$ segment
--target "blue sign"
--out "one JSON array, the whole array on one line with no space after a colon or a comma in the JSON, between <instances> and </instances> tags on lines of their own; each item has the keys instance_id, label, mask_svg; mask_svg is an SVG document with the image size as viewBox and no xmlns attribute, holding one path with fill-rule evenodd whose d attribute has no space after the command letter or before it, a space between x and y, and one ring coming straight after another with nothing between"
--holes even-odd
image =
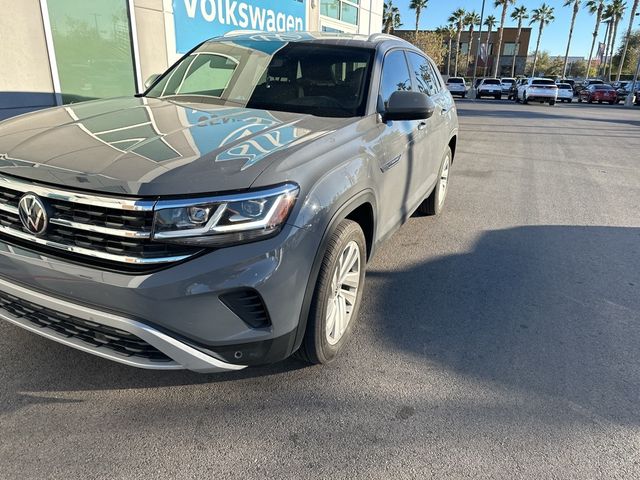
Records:
<instances>
[{"instance_id":1,"label":"blue sign","mask_svg":"<svg viewBox=\"0 0 640 480\"><path fill-rule=\"evenodd\" d=\"M233 30L256 30L270 32L286 32L307 30L307 0L173 0L173 6L177 53L185 53L201 42L209 38L222 35Z\"/></svg>"}]
</instances>

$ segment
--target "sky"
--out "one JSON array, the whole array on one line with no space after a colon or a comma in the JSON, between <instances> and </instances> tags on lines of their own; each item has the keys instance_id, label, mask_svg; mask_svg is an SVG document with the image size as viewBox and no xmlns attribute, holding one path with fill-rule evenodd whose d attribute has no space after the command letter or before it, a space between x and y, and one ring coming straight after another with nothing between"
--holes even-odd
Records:
<instances>
[{"instance_id":1,"label":"sky","mask_svg":"<svg viewBox=\"0 0 640 480\"><path fill-rule=\"evenodd\" d=\"M554 7L555 21L544 28L541 44L541 50L546 50L552 55L564 55L565 53L572 12L572 7L563 7L564 0L545 0L547 4ZM430 30L446 24L451 12L458 8L462 8L468 11L476 10L479 15L482 5L482 0L429 0L427 10L421 13L420 28ZM582 6L577 17L570 49L569 55L588 57L595 21L595 16L590 15L587 9ZM415 29L415 12L408 8L409 0L393 0L393 4L400 9L403 25L400 29ZM516 0L515 5L510 7L507 13L507 20L505 26L517 26L509 17L514 6L526 6L529 11L538 7L542 4L544 0ZM616 50L628 25L630 13L633 0L627 0L627 11L618 28L618 38L616 42ZM491 14L495 16L499 23L502 10L494 9L492 0L486 0L485 9L485 17ZM537 37L538 24L534 24L529 50L534 50ZM600 29L599 40L603 42L606 25L602 24ZM634 29L640 28L640 17L636 17ZM583 5L587 2L582 0Z\"/></svg>"}]
</instances>

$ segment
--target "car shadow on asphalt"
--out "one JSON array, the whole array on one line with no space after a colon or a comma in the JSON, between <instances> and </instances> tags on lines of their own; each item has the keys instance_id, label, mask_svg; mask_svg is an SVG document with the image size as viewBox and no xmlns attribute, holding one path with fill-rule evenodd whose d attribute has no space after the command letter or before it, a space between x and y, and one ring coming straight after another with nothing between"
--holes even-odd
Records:
<instances>
[{"instance_id":1,"label":"car shadow on asphalt","mask_svg":"<svg viewBox=\"0 0 640 480\"><path fill-rule=\"evenodd\" d=\"M429 364L436 364L463 377L536 395L557 398L592 414L625 423L640 424L640 228L560 226L528 226L485 232L468 253L440 258L399 271L368 270L368 311L375 311L379 323L373 326L373 334L391 349L409 353Z\"/></svg>"},{"instance_id":2,"label":"car shadow on asphalt","mask_svg":"<svg viewBox=\"0 0 640 480\"><path fill-rule=\"evenodd\" d=\"M376 347L392 363L396 354L410 355L418 365L437 365L464 378L537 396L550 397L567 403L582 414L633 425L640 423L640 287L640 228L561 226L525 226L485 232L469 252L437 258L404 269L382 270L373 262L368 272L362 330L375 339ZM235 382L247 389L246 379L261 379L252 389L279 382L281 375L285 391L293 371L310 367L294 358L271 366L247 369L239 372L205 375L189 372L157 372L134 369L70 349L12 327L1 341L6 355L3 365L4 386L0 393L0 414L32 404L75 401L53 397L47 392L136 389ZM304 386L298 385L284 395L292 395ZM302 381L315 373L300 373Z\"/></svg>"}]
</instances>

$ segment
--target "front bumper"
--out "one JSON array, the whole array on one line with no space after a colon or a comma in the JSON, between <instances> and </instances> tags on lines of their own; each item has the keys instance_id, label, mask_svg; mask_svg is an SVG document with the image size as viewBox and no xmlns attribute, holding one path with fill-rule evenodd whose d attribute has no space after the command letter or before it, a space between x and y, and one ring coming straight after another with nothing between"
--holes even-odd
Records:
<instances>
[{"instance_id":1,"label":"front bumper","mask_svg":"<svg viewBox=\"0 0 640 480\"><path fill-rule=\"evenodd\" d=\"M170 370L187 369L199 372L216 372L242 369L246 366L226 363L170 336L137 321L64 301L15 285L0 279L0 290L4 293L0 317L22 328L73 348L137 368ZM120 333L125 332L146 343L162 354L152 358L124 353L108 347L107 339L101 344L91 344L80 335L71 334L69 328L53 328L42 325L45 318L42 311L52 311L67 317L85 321L96 326L109 327ZM23 308L20 313L10 306L15 304L5 300L11 297L18 299ZM36 311L30 315L24 315L25 309ZM39 319L38 324L32 319Z\"/></svg>"},{"instance_id":2,"label":"front bumper","mask_svg":"<svg viewBox=\"0 0 640 480\"><path fill-rule=\"evenodd\" d=\"M245 366L271 363L287 357L293 352L306 287L310 276L311 266L319 245L319 237L312 231L287 225L277 237L259 242L220 249L163 270L141 275L105 271L46 256L0 240L0 291L52 311L130 334L149 344L169 359L158 361L123 355L105 348L81 341L65 332L33 324L29 319L15 315L0 302L0 317L24 328L75 348L133 366L158 369L188 369L202 372L239 369ZM220 299L226 294L244 289L257 292L268 314L269 324L256 327L249 324ZM71 330L77 329L77 322L71 326Z\"/></svg>"}]
</instances>

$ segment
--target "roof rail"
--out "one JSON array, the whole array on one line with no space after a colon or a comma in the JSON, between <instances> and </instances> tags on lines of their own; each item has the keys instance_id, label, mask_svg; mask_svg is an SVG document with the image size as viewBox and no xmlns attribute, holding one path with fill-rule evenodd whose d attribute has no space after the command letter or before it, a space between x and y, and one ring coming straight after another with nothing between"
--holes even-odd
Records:
<instances>
[{"instance_id":1,"label":"roof rail","mask_svg":"<svg viewBox=\"0 0 640 480\"><path fill-rule=\"evenodd\" d=\"M238 29L231 31L227 32L222 36L225 37L234 37L244 35L249 35L263 33L268 33L268 32L261 30L245 30Z\"/></svg>"},{"instance_id":2,"label":"roof rail","mask_svg":"<svg viewBox=\"0 0 640 480\"><path fill-rule=\"evenodd\" d=\"M377 40L392 40L405 41L401 38L390 34L382 33L374 33L369 36L368 40L369 42L373 42Z\"/></svg>"}]
</instances>

